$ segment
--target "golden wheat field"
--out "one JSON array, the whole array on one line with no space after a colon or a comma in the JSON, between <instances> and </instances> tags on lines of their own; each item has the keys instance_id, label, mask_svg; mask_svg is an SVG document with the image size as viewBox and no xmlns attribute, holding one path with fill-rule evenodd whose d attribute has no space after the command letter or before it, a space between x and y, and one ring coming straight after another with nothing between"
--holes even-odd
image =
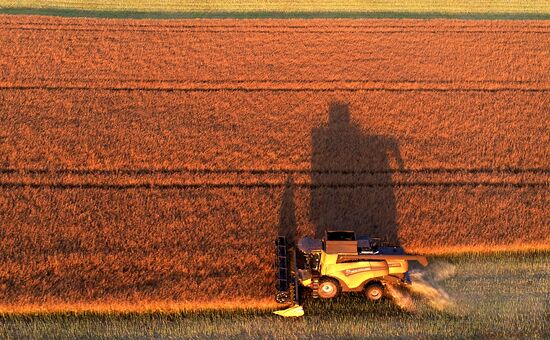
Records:
<instances>
[{"instance_id":1,"label":"golden wheat field","mask_svg":"<svg viewBox=\"0 0 550 340\"><path fill-rule=\"evenodd\" d=\"M278 233L320 235L328 228L346 228L397 242L411 252L434 254L473 251L548 249L550 242L550 127L550 23L537 21L379 20L180 20L176 21L65 19L0 15L0 311L59 310L119 310L201 308L211 306L271 306L273 278L273 240Z\"/></svg>"}]
</instances>

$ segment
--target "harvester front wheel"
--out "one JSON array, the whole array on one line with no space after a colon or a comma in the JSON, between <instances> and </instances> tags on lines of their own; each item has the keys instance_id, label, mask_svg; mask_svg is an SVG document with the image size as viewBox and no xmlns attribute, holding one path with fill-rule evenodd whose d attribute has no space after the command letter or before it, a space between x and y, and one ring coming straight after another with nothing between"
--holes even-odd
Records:
<instances>
[{"instance_id":1,"label":"harvester front wheel","mask_svg":"<svg viewBox=\"0 0 550 340\"><path fill-rule=\"evenodd\" d=\"M369 300L373 301L377 301L381 300L384 295L384 289L382 285L378 283L374 283L365 287L365 292L364 290L365 295Z\"/></svg>"},{"instance_id":2,"label":"harvester front wheel","mask_svg":"<svg viewBox=\"0 0 550 340\"><path fill-rule=\"evenodd\" d=\"M290 301L290 296L288 292L284 292L279 291L281 292L277 292L275 296L275 299L277 303L282 304L286 303Z\"/></svg>"},{"instance_id":3,"label":"harvester front wheel","mask_svg":"<svg viewBox=\"0 0 550 340\"><path fill-rule=\"evenodd\" d=\"M335 297L339 295L340 291L340 287L339 283L335 280L331 279L321 279L319 283L318 292L319 297L325 299L335 298Z\"/></svg>"}]
</instances>

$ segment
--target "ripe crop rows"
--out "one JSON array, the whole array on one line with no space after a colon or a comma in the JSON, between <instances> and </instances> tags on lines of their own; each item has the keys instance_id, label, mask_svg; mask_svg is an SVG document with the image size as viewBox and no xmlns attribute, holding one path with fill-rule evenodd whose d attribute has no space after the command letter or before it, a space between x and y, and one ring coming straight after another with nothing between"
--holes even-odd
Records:
<instances>
[{"instance_id":1,"label":"ripe crop rows","mask_svg":"<svg viewBox=\"0 0 550 340\"><path fill-rule=\"evenodd\" d=\"M550 135L547 128L550 115L550 26L549 22L340 20L253 20L153 21L27 18L0 16L0 263L0 310L86 305L140 304L160 306L268 301L271 295L273 239L278 233L319 234L335 225L397 241L411 252L436 253L472 250L547 248L550 243Z\"/></svg>"}]
</instances>

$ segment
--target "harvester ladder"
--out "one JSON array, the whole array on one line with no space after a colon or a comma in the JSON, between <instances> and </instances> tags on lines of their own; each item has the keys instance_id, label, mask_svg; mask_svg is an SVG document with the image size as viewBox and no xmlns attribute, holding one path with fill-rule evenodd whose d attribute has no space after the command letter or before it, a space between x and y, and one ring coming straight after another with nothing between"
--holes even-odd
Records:
<instances>
[{"instance_id":1,"label":"harvester ladder","mask_svg":"<svg viewBox=\"0 0 550 340\"><path fill-rule=\"evenodd\" d=\"M276 242L276 255L277 259L276 265L278 269L276 277L276 287L278 291L288 291L290 286L290 275L288 247L286 237L282 236L279 236Z\"/></svg>"}]
</instances>

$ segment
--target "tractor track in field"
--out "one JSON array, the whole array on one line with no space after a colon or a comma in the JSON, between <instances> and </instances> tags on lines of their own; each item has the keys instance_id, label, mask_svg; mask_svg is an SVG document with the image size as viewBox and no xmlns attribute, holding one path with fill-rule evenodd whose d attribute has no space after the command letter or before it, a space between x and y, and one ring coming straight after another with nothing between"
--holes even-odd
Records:
<instances>
[{"instance_id":1,"label":"tractor track in field","mask_svg":"<svg viewBox=\"0 0 550 340\"><path fill-rule=\"evenodd\" d=\"M0 182L0 188L39 188L67 190L68 189L96 189L117 190L140 189L168 190L173 189L217 189L221 188L225 189L234 188L246 189L265 188L283 188L288 186L285 182L273 183L181 183L171 184L149 183L119 184L74 183L35 183L13 182ZM408 182L400 183L376 183L328 184L294 183L292 187L313 189L322 188L343 188L384 188L391 187L395 188L408 187L483 187L520 188L541 188L550 187L550 183L519 183L497 182Z\"/></svg>"},{"instance_id":2,"label":"tractor track in field","mask_svg":"<svg viewBox=\"0 0 550 340\"><path fill-rule=\"evenodd\" d=\"M44 27L9 27L3 26L0 30L9 31L46 31L101 32L118 33L122 32L143 33L170 33L174 34L181 33L221 33L225 34L234 33L245 33L268 34L272 35L283 33L310 34L339 34L343 33L352 34L444 34L448 33L461 34L508 34L512 33L531 34L550 34L550 30L546 31L530 30L435 30L300 30L296 29L284 30L280 29L276 30L268 29L238 30L216 29L186 29L182 30L172 29L161 30L157 29L118 29L106 28L102 29L92 28Z\"/></svg>"},{"instance_id":3,"label":"tractor track in field","mask_svg":"<svg viewBox=\"0 0 550 340\"><path fill-rule=\"evenodd\" d=\"M93 88L85 87L39 86L13 86L11 87L0 87L0 91L4 89L21 91L32 90L59 91L68 91L72 90L85 91L107 91L112 92L135 91L158 92L505 92L549 92L550 89L542 89L530 88L524 89L510 88L488 89L465 89L461 88L453 89L441 89L433 88L411 89L377 88L327 88L323 89L309 88L279 88L275 89L265 88L256 88L246 89L234 87L218 88L183 88L127 87L97 87Z\"/></svg>"},{"instance_id":4,"label":"tractor track in field","mask_svg":"<svg viewBox=\"0 0 550 340\"><path fill-rule=\"evenodd\" d=\"M287 28L297 28L301 29L318 28L371 28L396 29L426 27L437 27L437 25L418 24L414 25L398 24L394 25L390 24L374 25L368 23L368 21L364 21L360 24L346 24L342 25L332 24L320 24L314 20L307 20L311 23L307 25L289 24L282 25L277 23L271 25L261 24L256 24L257 20L252 19L250 22L238 25L232 24L220 24L216 25L208 24L191 24L187 23L173 24L167 24L166 21L162 21L150 24L140 23L126 23L120 20L110 22L106 24L101 21L86 20L86 23L70 22L66 21L62 23L34 21L25 22L7 21L0 21L1 25L10 25L14 27L38 26L53 27L58 27L62 26L71 27L89 27L91 23L95 27L153 28L157 29L161 28L165 28L169 29L174 28L245 28L250 27L263 29L267 28L272 29ZM487 28L488 24L471 24L467 25L463 24L448 24L444 27L450 27L457 29ZM550 25L546 25L529 23L528 28L550 29ZM507 27L525 28L525 25L514 25L507 22ZM239 21L247 22L247 19ZM293 21L290 19L284 22Z\"/></svg>"},{"instance_id":5,"label":"tractor track in field","mask_svg":"<svg viewBox=\"0 0 550 340\"><path fill-rule=\"evenodd\" d=\"M60 91L64 90L105 91L160 91L173 92L177 91L190 92L242 91L247 92L270 91L276 92L347 91L388 91L407 92L411 91L442 92L489 92L504 91L545 92L550 91L550 81L542 80L382 80L360 79L331 79L327 80L297 79L276 79L272 80L252 79L216 79L194 80L172 79L129 79L119 78L87 79L6 77L0 80L0 90L39 90Z\"/></svg>"},{"instance_id":6,"label":"tractor track in field","mask_svg":"<svg viewBox=\"0 0 550 340\"><path fill-rule=\"evenodd\" d=\"M55 170L43 169L0 169L0 188L23 188L21 187L60 189L111 189L115 190L134 189L158 189L235 188L280 188L290 186L286 179L290 177L294 179L292 185L299 188L330 188L437 187L477 187L542 188L550 186L550 169L541 168L523 169L519 168L497 169L484 168L472 169L448 169L442 168L375 170L334 170L288 169L187 169L59 169ZM388 181L387 175L391 175L394 180Z\"/></svg>"},{"instance_id":7,"label":"tractor track in field","mask_svg":"<svg viewBox=\"0 0 550 340\"><path fill-rule=\"evenodd\" d=\"M9 168L0 168L0 174L38 174L61 175L73 174L74 175L118 175L122 174L134 176L156 174L177 174L186 173L193 174L197 173L208 174L319 174L354 175L367 174L371 175L382 174L430 174L437 173L452 174L461 173L473 174L488 173L511 174L530 173L545 174L550 175L550 168L438 168L404 169L364 170L338 170L290 169L207 169L189 168L167 169L146 169L148 168L134 169L123 168L117 169L35 169L25 168L21 169Z\"/></svg>"},{"instance_id":8,"label":"tractor track in field","mask_svg":"<svg viewBox=\"0 0 550 340\"><path fill-rule=\"evenodd\" d=\"M416 79L328 79L323 80L315 79L197 79L158 79L136 78L68 78L44 77L27 77L19 75L14 78L7 77L1 81L22 82L29 82L36 81L48 83L49 82L60 82L65 83L78 82L93 83L97 82L146 83L180 83L211 84L242 83L248 83L252 84L263 83L284 83L322 83L382 83L413 84L417 83L454 84L458 83L479 84L489 84L493 83L500 84L550 84L550 80L539 79L529 80L517 80L509 79L501 80L493 79L465 80L441 79L426 80Z\"/></svg>"},{"instance_id":9,"label":"tractor track in field","mask_svg":"<svg viewBox=\"0 0 550 340\"><path fill-rule=\"evenodd\" d=\"M52 30L118 32L158 32L189 33L196 32L219 33L337 33L345 32L350 33L550 33L550 25L541 24L540 21L528 21L521 25L511 22L500 23L486 22L479 24L474 21L469 23L451 21L447 22L439 21L437 24L404 20L385 20L383 24L372 23L371 21L341 20L335 20L328 25L324 19L308 20L306 25L301 19L274 19L271 24L267 24L262 20L249 19L241 20L239 24L222 20L211 19L206 22L196 23L186 20L176 21L176 24L157 20L150 23L132 22L132 20L95 20L91 19L77 20L59 20L48 18L40 20L2 20L0 30Z\"/></svg>"},{"instance_id":10,"label":"tractor track in field","mask_svg":"<svg viewBox=\"0 0 550 340\"><path fill-rule=\"evenodd\" d=\"M0 90L36 90L59 91L70 90L93 91L147 91L170 92L208 92L231 91L254 92L270 91L275 92L330 92L343 91L352 92L365 91L412 92L416 91L431 92L490 92L507 91L530 92L550 92L550 82L542 81L497 81L493 82L487 81L482 82L472 81L431 81L427 82L419 81L394 81L386 82L346 80L342 81L287 81L283 80L269 81L253 81L239 80L226 82L222 81L183 81L171 80L166 82L154 80L135 81L125 80L102 83L98 81L75 81L71 83L65 80L29 83L10 80L6 81L0 80Z\"/></svg>"}]
</instances>

